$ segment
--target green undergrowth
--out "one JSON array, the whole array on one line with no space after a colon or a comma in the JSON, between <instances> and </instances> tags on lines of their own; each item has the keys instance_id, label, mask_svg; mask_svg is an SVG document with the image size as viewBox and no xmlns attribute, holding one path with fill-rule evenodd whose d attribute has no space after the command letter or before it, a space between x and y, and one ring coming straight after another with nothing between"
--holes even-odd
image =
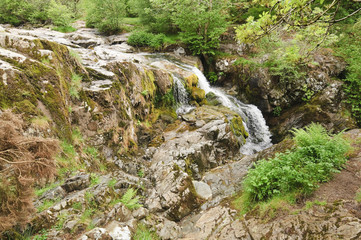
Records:
<instances>
[{"instance_id":1,"label":"green undergrowth","mask_svg":"<svg viewBox=\"0 0 361 240\"><path fill-rule=\"evenodd\" d=\"M63 140L61 143L61 153L57 156L56 160L59 178L63 179L69 176L78 171L90 171L94 173L99 172L103 172L107 170L107 165L102 162L102 157L97 148L87 145L79 129L75 128L72 132L71 141Z\"/></svg>"},{"instance_id":2,"label":"green undergrowth","mask_svg":"<svg viewBox=\"0 0 361 240\"><path fill-rule=\"evenodd\" d=\"M141 224L138 224L134 235L133 238L133 239L138 240L158 240L160 239L159 236L157 236L155 232L146 227L144 224L140 223Z\"/></svg>"},{"instance_id":3,"label":"green undergrowth","mask_svg":"<svg viewBox=\"0 0 361 240\"><path fill-rule=\"evenodd\" d=\"M292 131L294 135L293 139L296 143L296 147L283 153L277 154L274 158L260 160L249 172L243 183L243 194L237 199L236 204L245 212L273 201L279 199L292 203L299 199L309 196L314 190L318 188L320 183L329 181L334 173L339 172L346 162L346 154L350 148L349 142L343 139L340 134L336 135L330 135L320 124L312 124L304 129L295 129Z\"/></svg>"},{"instance_id":4,"label":"green undergrowth","mask_svg":"<svg viewBox=\"0 0 361 240\"><path fill-rule=\"evenodd\" d=\"M38 206L37 210L39 213L53 206L58 200L59 199L54 199L56 200L45 200L42 204Z\"/></svg>"},{"instance_id":5,"label":"green undergrowth","mask_svg":"<svg viewBox=\"0 0 361 240\"><path fill-rule=\"evenodd\" d=\"M347 103L351 104L351 109L353 117L357 120L358 125L361 126L361 49L360 45L361 33L361 18L357 23L352 26L346 25L341 25L342 33L339 41L334 47L336 54L344 58L348 65L346 69L346 74L344 80L345 83L344 88L347 98Z\"/></svg>"},{"instance_id":6,"label":"green undergrowth","mask_svg":"<svg viewBox=\"0 0 361 240\"><path fill-rule=\"evenodd\" d=\"M162 33L156 34L149 32L145 30L140 30L138 29L131 34L128 39L128 44L133 46L140 47L149 47L155 50L159 50L165 46L172 44L174 44L181 41L181 38L179 34L166 34Z\"/></svg>"},{"instance_id":7,"label":"green undergrowth","mask_svg":"<svg viewBox=\"0 0 361 240\"><path fill-rule=\"evenodd\" d=\"M129 188L120 199L113 199L113 201L109 204L113 206L118 203L122 203L130 210L134 210L139 208L143 206L139 203L139 196L137 196L137 190L133 189L134 188Z\"/></svg>"},{"instance_id":8,"label":"green undergrowth","mask_svg":"<svg viewBox=\"0 0 361 240\"><path fill-rule=\"evenodd\" d=\"M44 193L59 186L63 184L64 181L59 181L57 182L51 183L45 186L46 187L39 188L35 190L35 195L38 197L42 196Z\"/></svg>"},{"instance_id":9,"label":"green undergrowth","mask_svg":"<svg viewBox=\"0 0 361 240\"><path fill-rule=\"evenodd\" d=\"M128 39L128 44L138 47L150 47L156 49L158 49L162 47L165 40L165 35L163 34L155 34L147 32L143 30L139 31L136 31L131 34Z\"/></svg>"}]
</instances>

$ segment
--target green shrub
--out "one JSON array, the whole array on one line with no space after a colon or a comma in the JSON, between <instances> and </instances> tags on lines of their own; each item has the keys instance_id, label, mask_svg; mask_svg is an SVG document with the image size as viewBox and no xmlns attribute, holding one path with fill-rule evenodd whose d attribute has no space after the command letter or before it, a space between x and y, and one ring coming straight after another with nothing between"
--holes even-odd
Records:
<instances>
[{"instance_id":1,"label":"green shrub","mask_svg":"<svg viewBox=\"0 0 361 240\"><path fill-rule=\"evenodd\" d=\"M282 108L280 106L276 106L273 110L272 114L273 112L273 116L279 117L280 116L282 112Z\"/></svg>"},{"instance_id":2,"label":"green shrub","mask_svg":"<svg viewBox=\"0 0 361 240\"><path fill-rule=\"evenodd\" d=\"M144 31L136 31L129 36L128 40L128 44L139 47L146 47L148 46L154 48L160 48L163 44L164 43L165 35L163 34L155 34Z\"/></svg>"},{"instance_id":3,"label":"green shrub","mask_svg":"<svg viewBox=\"0 0 361 240\"><path fill-rule=\"evenodd\" d=\"M22 24L31 20L37 20L39 12L35 12L36 8L34 7L32 3L34 1L16 0L0 0L0 23L8 23L17 26Z\"/></svg>"},{"instance_id":4,"label":"green shrub","mask_svg":"<svg viewBox=\"0 0 361 240\"><path fill-rule=\"evenodd\" d=\"M358 125L361 126L361 50L360 46L361 30L361 17L358 22L352 27L344 25L343 24L342 28L344 32L341 36L340 41L335 45L336 53L344 58L348 65L346 69L346 75L344 81L345 81L344 88L347 97L347 101L351 106L352 115L356 118Z\"/></svg>"},{"instance_id":5,"label":"green shrub","mask_svg":"<svg viewBox=\"0 0 361 240\"><path fill-rule=\"evenodd\" d=\"M69 25L72 20L72 15L73 15L67 6L63 5L61 1L51 0L0 0L0 6L3 6L0 10L0 23L8 23L17 26L29 22L34 24L37 23L41 23L52 22L55 26L62 27L69 27Z\"/></svg>"},{"instance_id":6,"label":"green shrub","mask_svg":"<svg viewBox=\"0 0 361 240\"><path fill-rule=\"evenodd\" d=\"M66 5L61 4L61 3L54 0L51 0L49 5L48 12L48 17L52 22L55 26L66 27L68 27L70 24L72 20L72 14Z\"/></svg>"},{"instance_id":7,"label":"green shrub","mask_svg":"<svg viewBox=\"0 0 361 240\"><path fill-rule=\"evenodd\" d=\"M126 9L125 0L88 0L86 6L87 17L86 18L86 25L89 27L96 27L100 31L106 34L114 34L120 32L122 29L122 20L126 14Z\"/></svg>"},{"instance_id":8,"label":"green shrub","mask_svg":"<svg viewBox=\"0 0 361 240\"><path fill-rule=\"evenodd\" d=\"M277 49L272 54L269 60L265 64L266 67L268 67L270 74L279 78L279 82L284 85L290 82L294 82L305 77L306 73L302 70L302 66L304 65L302 57L299 47L296 44L291 46Z\"/></svg>"},{"instance_id":9,"label":"green shrub","mask_svg":"<svg viewBox=\"0 0 361 240\"><path fill-rule=\"evenodd\" d=\"M277 155L273 158L268 160L261 160L256 164L254 169L250 170L244 182L244 193L249 202L253 203L270 199L275 196L284 195L294 192L299 192L303 195L308 195L318 187L318 183L328 181L331 177L333 173L338 172L346 162L345 154L348 150L350 146L348 142L341 138L341 135L329 136L327 132L321 125L316 124L312 124L304 129L293 130L294 137L297 147L290 151Z\"/></svg>"}]
</instances>

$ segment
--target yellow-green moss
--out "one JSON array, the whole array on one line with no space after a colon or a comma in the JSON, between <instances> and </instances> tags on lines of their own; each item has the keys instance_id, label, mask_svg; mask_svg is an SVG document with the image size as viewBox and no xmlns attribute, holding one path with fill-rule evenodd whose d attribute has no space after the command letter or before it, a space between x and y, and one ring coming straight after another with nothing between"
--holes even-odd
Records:
<instances>
[{"instance_id":1,"label":"yellow-green moss","mask_svg":"<svg viewBox=\"0 0 361 240\"><path fill-rule=\"evenodd\" d=\"M191 95L193 99L199 103L203 102L205 99L205 92L204 90L197 87L192 87L192 91Z\"/></svg>"},{"instance_id":2,"label":"yellow-green moss","mask_svg":"<svg viewBox=\"0 0 361 240\"><path fill-rule=\"evenodd\" d=\"M39 113L35 106L28 100L23 100L23 101L15 103L16 111L21 114L22 113L26 113L26 115L30 114L31 115L35 115L39 114Z\"/></svg>"},{"instance_id":3,"label":"yellow-green moss","mask_svg":"<svg viewBox=\"0 0 361 240\"><path fill-rule=\"evenodd\" d=\"M185 81L186 79L186 84L188 89L192 89L192 87L196 87L198 83L198 77L194 74L192 74L192 75L186 78Z\"/></svg>"},{"instance_id":4,"label":"yellow-green moss","mask_svg":"<svg viewBox=\"0 0 361 240\"><path fill-rule=\"evenodd\" d=\"M144 70L146 74L147 77L146 78L142 78L142 86L143 90L146 90L150 96L151 95L153 97L156 90L156 87L154 83L155 81L154 73L150 70Z\"/></svg>"},{"instance_id":5,"label":"yellow-green moss","mask_svg":"<svg viewBox=\"0 0 361 240\"><path fill-rule=\"evenodd\" d=\"M236 116L231 119L231 124L232 132L237 136L244 136L242 137L246 138L250 135L246 131L244 127L242 118L240 116Z\"/></svg>"}]
</instances>

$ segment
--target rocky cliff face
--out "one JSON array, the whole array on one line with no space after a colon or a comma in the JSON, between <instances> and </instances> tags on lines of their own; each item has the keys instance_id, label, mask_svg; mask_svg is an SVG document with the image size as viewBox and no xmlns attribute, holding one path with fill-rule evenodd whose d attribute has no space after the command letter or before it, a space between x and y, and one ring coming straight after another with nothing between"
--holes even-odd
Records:
<instances>
[{"instance_id":1,"label":"rocky cliff face","mask_svg":"<svg viewBox=\"0 0 361 240\"><path fill-rule=\"evenodd\" d=\"M328 129L336 132L346 129L351 129L357 126L352 118L344 101L344 94L342 88L342 82L337 78L341 78L346 66L345 62L340 58L333 56L331 50L322 49L313 55L313 62L299 70L302 76L290 79L286 82L282 82L279 76L271 72L263 63L269 60L270 56L266 55L262 58L257 60L258 67L246 62L240 63L236 61L237 55L230 57L220 57L215 63L215 71L218 72L218 84L233 87L232 92L244 101L254 104L260 108L265 116L273 134L273 140L277 142L281 141L293 127L299 128L306 126L312 122L317 122L321 123Z\"/></svg>"},{"instance_id":2,"label":"rocky cliff face","mask_svg":"<svg viewBox=\"0 0 361 240\"><path fill-rule=\"evenodd\" d=\"M326 205L315 204L308 209L301 205L287 207L274 216L260 213L256 211L240 216L232 201L232 196L241 190L243 179L255 161L292 147L292 141L288 140L254 155L244 156L238 151L248 137L242 123L243 119L237 113L219 105L218 99L205 98L203 91L197 87L198 79L193 73L176 65L163 56L139 54L125 43L127 37L121 36L102 37L90 29L81 29L74 33L64 34L45 29L26 30L3 27L0 31L0 110L7 108L21 114L28 123L25 133L29 135L61 138L63 150L58 159L59 175L54 184L47 188L40 184L36 188L42 188L34 202L38 210L26 230L37 233L44 228L47 239L136 239L136 231L144 226L154 232L162 239L331 239L339 238L356 239L360 236L359 204L352 199L357 189L353 189L348 198L329 199ZM339 114L342 99L341 86L336 82L326 86L331 80L327 78L314 97L296 108L288 108L279 118L278 131L281 139L289 128L306 125L315 116L323 117L330 128L340 129L344 127L344 116ZM267 96L267 109L294 101L286 90L265 88L274 81L265 74L265 78L253 79L244 84L246 88L254 86L250 96L261 99ZM174 76L181 79L195 107L193 111L177 116L174 107ZM194 65L199 65L199 59L192 57L182 57L181 61ZM354 153L349 165L358 170L359 153ZM353 139L360 139L361 133L357 129L348 135ZM7 237L16 239L16 233L9 231ZM258 87L266 92L257 92ZM355 149L361 147L355 143Z\"/></svg>"},{"instance_id":3,"label":"rocky cliff face","mask_svg":"<svg viewBox=\"0 0 361 240\"><path fill-rule=\"evenodd\" d=\"M0 30L0 76L0 103L1 109L9 108L22 115L27 122L26 135L60 138L63 142L63 152L59 158L59 166L65 168L66 174L61 173L56 187L39 196L34 205L40 209L31 224L33 231L56 226L58 230L48 234L52 238L71 238L69 232L80 234L89 226L119 229L129 238L139 219L152 216L174 224L212 198L212 189L201 179L208 171L231 160L239 154L239 149L247 136L245 131L241 132L233 129L242 129L242 120L238 114L223 107L204 106L178 120L174 108L175 104L173 94L173 74L182 79L196 105L207 103L204 94L197 86L197 77L191 72L180 68L165 59L134 53L121 37L102 37L90 29L82 29L76 33L64 34L44 29L25 30L5 27ZM133 213L122 204L115 204L129 188L138 189L144 207ZM81 237L86 238L109 231L111 237L116 233L101 228ZM197 58L185 57L181 60L199 66ZM70 143L70 149L75 149L74 153L67 152ZM233 117L240 126L235 126Z\"/></svg>"}]
</instances>

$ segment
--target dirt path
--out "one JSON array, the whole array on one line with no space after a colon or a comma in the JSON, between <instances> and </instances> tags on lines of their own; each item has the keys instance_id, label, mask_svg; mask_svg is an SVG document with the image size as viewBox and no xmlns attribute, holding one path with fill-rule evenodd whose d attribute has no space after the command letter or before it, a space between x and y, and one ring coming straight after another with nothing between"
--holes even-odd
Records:
<instances>
[{"instance_id":1,"label":"dirt path","mask_svg":"<svg viewBox=\"0 0 361 240\"><path fill-rule=\"evenodd\" d=\"M339 173L335 174L333 179L330 181L321 185L320 188L315 191L314 195L311 200L317 200L321 201L334 202L342 199L345 200L355 200L356 193L361 186L361 130L352 130L345 134L347 138L353 141L352 147L354 148L349 159L345 168Z\"/></svg>"}]
</instances>

